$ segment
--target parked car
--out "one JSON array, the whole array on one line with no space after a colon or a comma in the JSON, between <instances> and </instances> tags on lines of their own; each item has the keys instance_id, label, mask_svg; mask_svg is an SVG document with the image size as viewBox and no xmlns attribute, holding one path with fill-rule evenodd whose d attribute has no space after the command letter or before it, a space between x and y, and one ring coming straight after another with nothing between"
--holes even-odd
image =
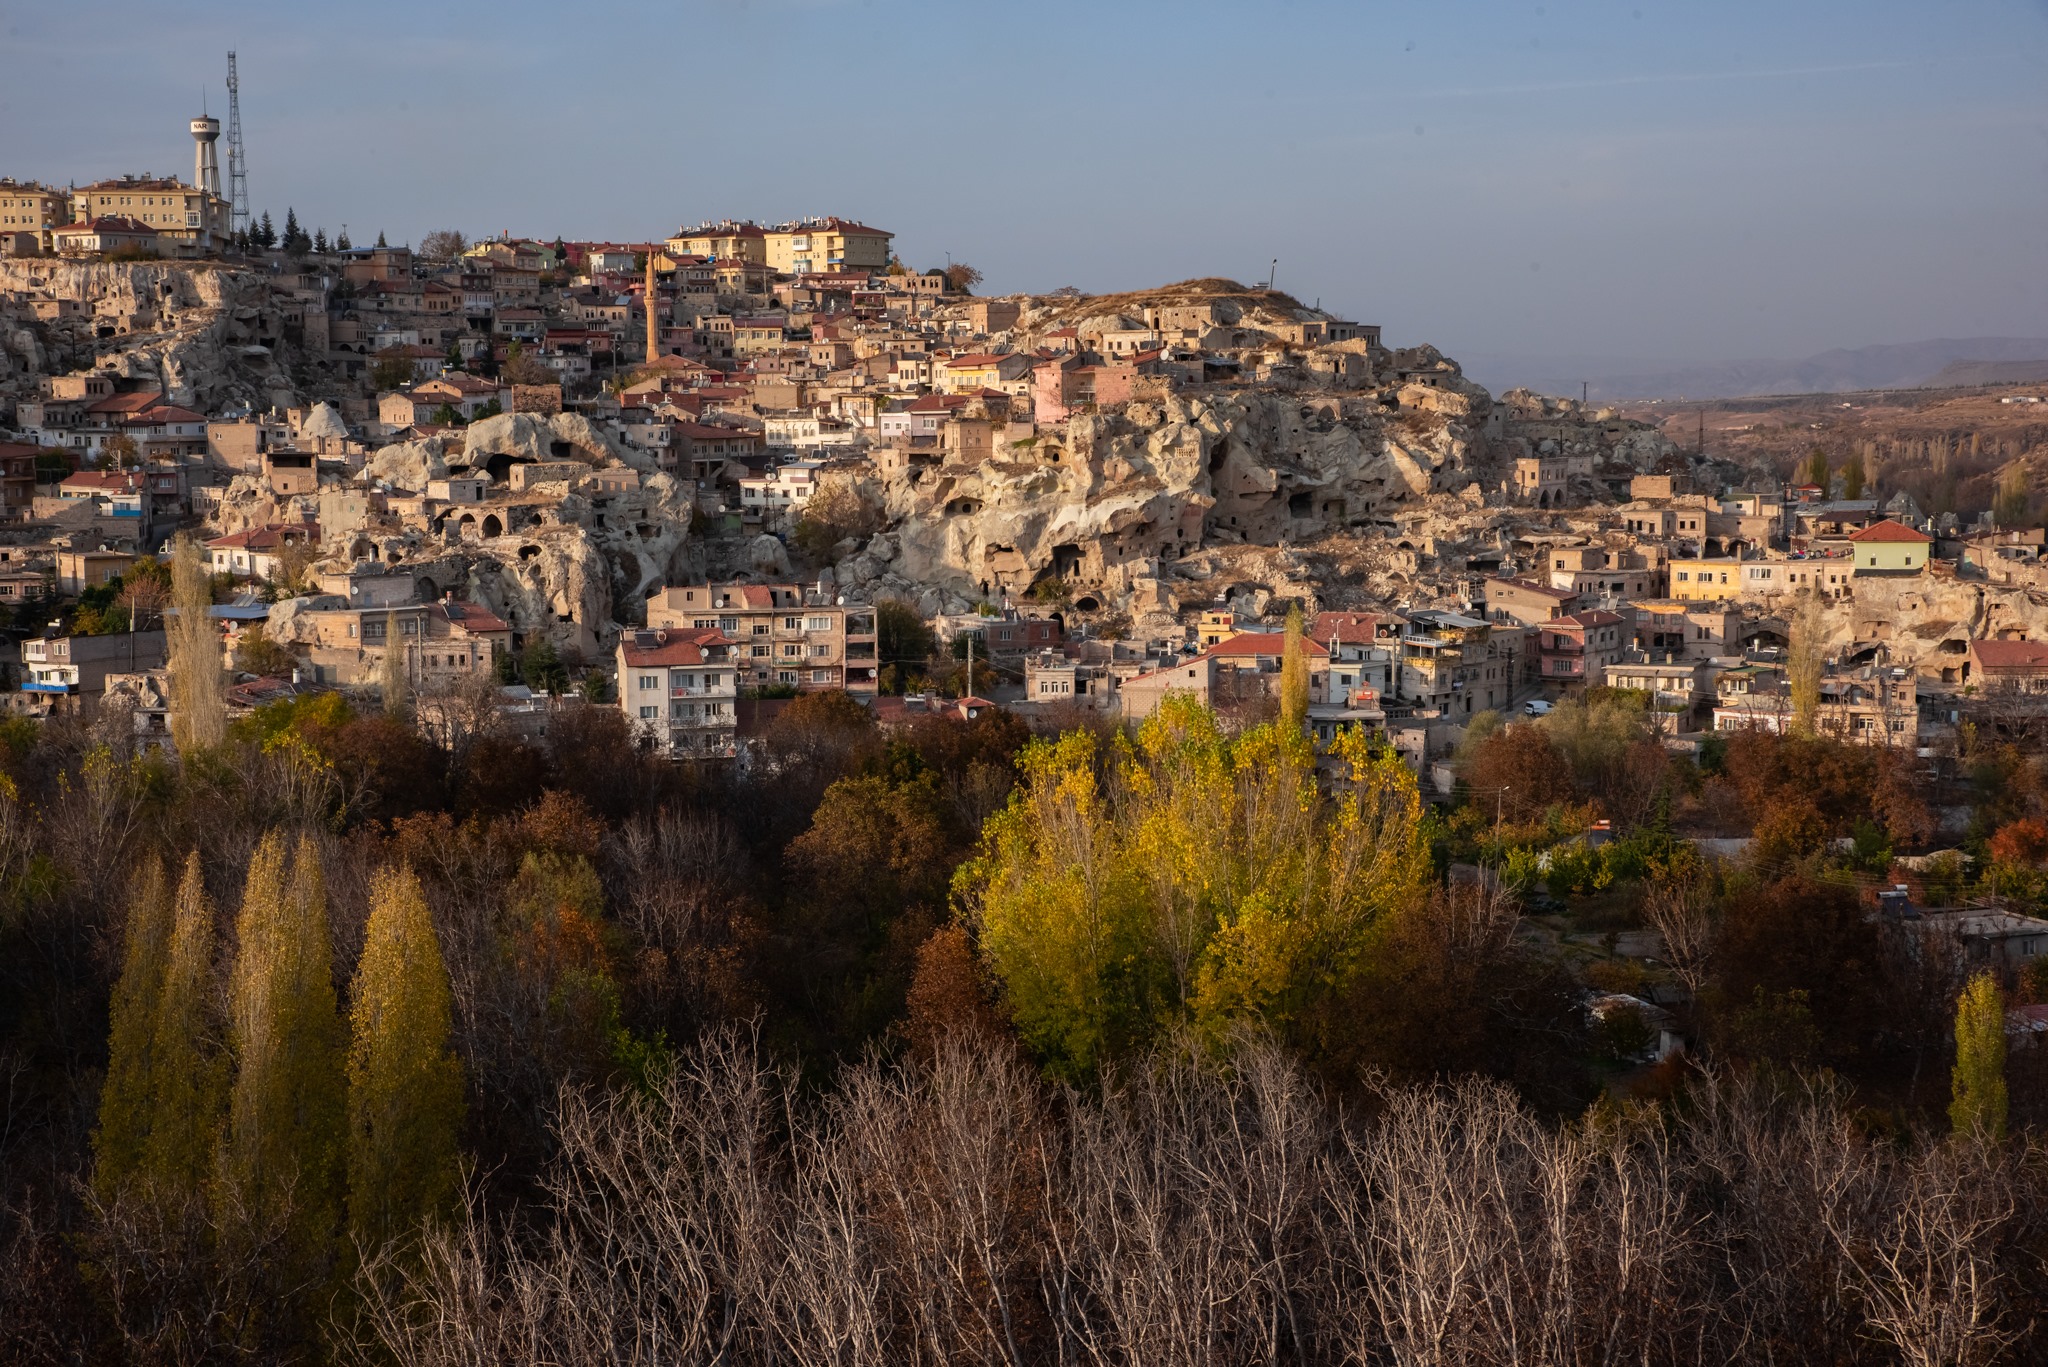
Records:
<instances>
[{"instance_id":1,"label":"parked car","mask_svg":"<svg viewBox=\"0 0 2048 1367\"><path fill-rule=\"evenodd\" d=\"M1553 703L1547 700L1537 699L1525 703L1522 709L1526 716L1539 717L1549 714L1553 709Z\"/></svg>"}]
</instances>

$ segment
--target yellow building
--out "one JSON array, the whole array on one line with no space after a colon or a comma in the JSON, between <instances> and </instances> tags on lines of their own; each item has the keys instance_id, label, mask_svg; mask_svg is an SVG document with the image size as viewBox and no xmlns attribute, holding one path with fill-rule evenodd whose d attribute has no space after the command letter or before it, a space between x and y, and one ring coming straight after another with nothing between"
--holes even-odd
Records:
<instances>
[{"instance_id":1,"label":"yellow building","mask_svg":"<svg viewBox=\"0 0 2048 1367\"><path fill-rule=\"evenodd\" d=\"M781 226L766 231L766 263L780 273L844 272L873 273L884 271L889 265L891 233L834 217Z\"/></svg>"},{"instance_id":2,"label":"yellow building","mask_svg":"<svg viewBox=\"0 0 2048 1367\"><path fill-rule=\"evenodd\" d=\"M1852 544L1856 573L1921 573L1930 559L1931 538L1896 521L1885 520L1852 534L1848 539Z\"/></svg>"},{"instance_id":3,"label":"yellow building","mask_svg":"<svg viewBox=\"0 0 2048 1367\"><path fill-rule=\"evenodd\" d=\"M769 264L766 230L752 223L727 221L678 232L664 243L670 253L765 265Z\"/></svg>"},{"instance_id":4,"label":"yellow building","mask_svg":"<svg viewBox=\"0 0 2048 1367\"><path fill-rule=\"evenodd\" d=\"M1725 601L1741 597L1744 587L1741 561L1730 559L1672 560L1669 566L1671 598L1687 602L1706 601Z\"/></svg>"},{"instance_id":5,"label":"yellow building","mask_svg":"<svg viewBox=\"0 0 2048 1367\"><path fill-rule=\"evenodd\" d=\"M167 178L142 178L129 176L76 188L71 195L71 218L77 221L108 217L127 218L148 226L171 241L212 248L226 238L230 230L230 204L222 197Z\"/></svg>"},{"instance_id":6,"label":"yellow building","mask_svg":"<svg viewBox=\"0 0 2048 1367\"><path fill-rule=\"evenodd\" d=\"M52 229L70 221L70 199L66 192L35 183L0 179L0 238L33 233L38 251L48 252L54 249L50 236Z\"/></svg>"}]
</instances>

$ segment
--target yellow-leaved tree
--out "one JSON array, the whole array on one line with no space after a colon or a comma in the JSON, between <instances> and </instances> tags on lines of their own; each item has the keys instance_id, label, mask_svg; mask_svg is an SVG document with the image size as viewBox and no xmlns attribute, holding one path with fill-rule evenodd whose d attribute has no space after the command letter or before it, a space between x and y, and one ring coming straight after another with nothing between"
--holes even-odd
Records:
<instances>
[{"instance_id":1,"label":"yellow-leaved tree","mask_svg":"<svg viewBox=\"0 0 2048 1367\"><path fill-rule=\"evenodd\" d=\"M1283 651L1280 681L1280 719L1289 730L1301 730L1306 726L1310 693L1309 667L1304 636L1303 613L1297 604L1289 609L1283 633Z\"/></svg>"},{"instance_id":2,"label":"yellow-leaved tree","mask_svg":"<svg viewBox=\"0 0 2048 1367\"><path fill-rule=\"evenodd\" d=\"M226 676L223 668L221 638L210 613L212 602L211 580L205 554L194 536L181 532L175 543L172 566L172 602L175 614L168 623L168 659L170 719L174 742L183 755L220 745L226 734Z\"/></svg>"},{"instance_id":3,"label":"yellow-leaved tree","mask_svg":"<svg viewBox=\"0 0 2048 1367\"><path fill-rule=\"evenodd\" d=\"M408 1237L425 1222L446 1215L457 1202L460 1179L459 1135L465 1109L460 1065L451 1050L451 996L446 970L420 882L410 868L383 870L376 878L363 949L353 987L348 1075L347 1201L350 1232L367 1249Z\"/></svg>"},{"instance_id":4,"label":"yellow-leaved tree","mask_svg":"<svg viewBox=\"0 0 2048 1367\"><path fill-rule=\"evenodd\" d=\"M317 846L303 837L288 869L284 837L274 830L263 838L250 862L237 927L237 952L230 984L230 1034L236 1067L221 1158L221 1177L239 1197L234 1207L267 1237L281 1238L297 1282L317 1276L339 1227L344 1126L344 1036L333 984L330 928L324 878Z\"/></svg>"},{"instance_id":5,"label":"yellow-leaved tree","mask_svg":"<svg viewBox=\"0 0 2048 1367\"><path fill-rule=\"evenodd\" d=\"M112 994L108 1066L93 1141L95 1162L94 1185L102 1200L110 1200L140 1172L155 1106L154 1036L165 985L172 933L172 896L162 860L153 857L142 869L132 886L130 910L125 930L123 969Z\"/></svg>"},{"instance_id":6,"label":"yellow-leaved tree","mask_svg":"<svg viewBox=\"0 0 2048 1367\"><path fill-rule=\"evenodd\" d=\"M220 1029L213 994L215 910L205 890L200 857L195 850L187 859L177 894L162 988L158 996L149 1042L150 1112L140 1174L158 1199L172 1203L202 1197L211 1171L226 1100L226 1058L219 1046Z\"/></svg>"},{"instance_id":7,"label":"yellow-leaved tree","mask_svg":"<svg viewBox=\"0 0 2048 1367\"><path fill-rule=\"evenodd\" d=\"M1343 733L1332 750L1347 774L1328 797L1318 790L1315 749L1301 728L1280 721L1229 738L1198 699L1175 694L1140 728L1135 746L1119 738L1105 748L1081 733L1031 744L1020 758L1023 779L1010 805L987 824L979 852L960 872L955 887L1022 1037L1061 1075L1085 1076L1109 1056L1184 1023L1218 1043L1245 1022L1289 1032L1309 1004L1343 988L1370 951L1374 927L1385 912L1425 895L1430 871L1419 796L1405 764L1358 732Z\"/></svg>"}]
</instances>

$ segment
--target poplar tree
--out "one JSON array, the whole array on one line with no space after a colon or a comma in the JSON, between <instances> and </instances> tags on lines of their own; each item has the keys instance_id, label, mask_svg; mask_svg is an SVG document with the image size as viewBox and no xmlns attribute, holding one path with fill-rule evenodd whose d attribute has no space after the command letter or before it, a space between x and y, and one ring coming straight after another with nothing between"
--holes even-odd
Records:
<instances>
[{"instance_id":1,"label":"poplar tree","mask_svg":"<svg viewBox=\"0 0 2048 1367\"><path fill-rule=\"evenodd\" d=\"M123 969L112 996L109 1060L93 1142L95 1159L94 1182L103 1200L130 1182L141 1169L154 1103L153 1034L164 991L172 931L172 907L167 875L160 859L152 858L135 880L126 928Z\"/></svg>"},{"instance_id":2,"label":"poplar tree","mask_svg":"<svg viewBox=\"0 0 2048 1367\"><path fill-rule=\"evenodd\" d=\"M172 599L175 615L169 623L168 657L172 738L182 756L219 745L224 738L226 726L226 686L220 639L209 614L212 604L211 580L205 557L195 537L182 532L176 540L172 566Z\"/></svg>"},{"instance_id":3,"label":"poplar tree","mask_svg":"<svg viewBox=\"0 0 2048 1367\"><path fill-rule=\"evenodd\" d=\"M1798 598L1789 626L1789 650L1787 662L1787 687L1793 711L1792 728L1799 735L1812 736L1815 732L1825 667L1824 616L1818 583Z\"/></svg>"},{"instance_id":4,"label":"poplar tree","mask_svg":"<svg viewBox=\"0 0 2048 1367\"><path fill-rule=\"evenodd\" d=\"M1952 1074L1952 1100L1949 1113L1955 1135L1997 1141L2005 1137L2008 1109L2008 1091L2006 1079L2005 1007L2000 987L1988 971L1974 976L1958 999L1955 1024L1956 1058Z\"/></svg>"},{"instance_id":5,"label":"poplar tree","mask_svg":"<svg viewBox=\"0 0 2048 1367\"><path fill-rule=\"evenodd\" d=\"M1306 726L1309 700L1309 671L1303 635L1303 616L1299 605L1290 608L1284 629L1282 666L1280 680L1280 718L1284 727L1291 731L1299 731Z\"/></svg>"},{"instance_id":6,"label":"poplar tree","mask_svg":"<svg viewBox=\"0 0 2048 1367\"><path fill-rule=\"evenodd\" d=\"M188 858L178 890L162 990L157 1003L148 1060L151 1106L141 1172L144 1178L164 1200L201 1195L210 1172L226 1099L226 1062L217 1045L217 1027L211 998L216 912L205 891L199 855L195 850Z\"/></svg>"},{"instance_id":7,"label":"poplar tree","mask_svg":"<svg viewBox=\"0 0 2048 1367\"><path fill-rule=\"evenodd\" d=\"M410 690L408 672L407 647L401 640L393 636L387 643L381 669L380 687L382 706L386 716L402 721L410 716Z\"/></svg>"},{"instance_id":8,"label":"poplar tree","mask_svg":"<svg viewBox=\"0 0 2048 1367\"><path fill-rule=\"evenodd\" d=\"M351 1232L367 1248L410 1234L426 1221L451 1211L459 1193L459 1135L464 1109L461 1067L449 1048L452 1002L445 968L420 883L410 868L382 870L376 879L364 947L353 986L352 1040L348 1064L348 1215Z\"/></svg>"},{"instance_id":9,"label":"poplar tree","mask_svg":"<svg viewBox=\"0 0 2048 1367\"><path fill-rule=\"evenodd\" d=\"M274 830L263 839L250 863L237 927L238 949L230 989L230 1020L236 1065L221 1172L259 1228L286 1230L295 1256L316 1260L339 1222L340 1170L344 1125L344 1042L332 978L329 916L318 848L302 838L288 875L284 838Z\"/></svg>"}]
</instances>

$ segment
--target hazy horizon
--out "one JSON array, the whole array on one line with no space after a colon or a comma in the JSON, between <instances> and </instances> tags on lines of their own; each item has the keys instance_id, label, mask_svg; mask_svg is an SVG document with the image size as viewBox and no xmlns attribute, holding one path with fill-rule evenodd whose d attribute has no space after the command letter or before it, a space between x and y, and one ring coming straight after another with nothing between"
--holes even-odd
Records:
<instances>
[{"instance_id":1,"label":"hazy horizon","mask_svg":"<svg viewBox=\"0 0 2048 1367\"><path fill-rule=\"evenodd\" d=\"M224 51L239 50L252 208L357 239L414 241L431 229L644 240L711 216L777 219L832 211L889 228L912 265L967 259L986 273L985 291L1118 290L1208 274L1262 280L1276 256L1280 288L1385 329L1388 341L1477 355L1639 356L1684 365L1954 337L2040 336L2048 307L2048 0L1966 0L1934 9L1900 3L1730 4L1673 16L1636 4L1482 4L1455 16L1323 3L1249 12L1206 4L1005 8L772 0L731 8L358 5L324 12L230 3L177 12L116 0L49 11L0 6L0 38L16 76L0 98L0 174L64 182L144 170L190 175L189 116L224 111Z\"/></svg>"}]
</instances>

